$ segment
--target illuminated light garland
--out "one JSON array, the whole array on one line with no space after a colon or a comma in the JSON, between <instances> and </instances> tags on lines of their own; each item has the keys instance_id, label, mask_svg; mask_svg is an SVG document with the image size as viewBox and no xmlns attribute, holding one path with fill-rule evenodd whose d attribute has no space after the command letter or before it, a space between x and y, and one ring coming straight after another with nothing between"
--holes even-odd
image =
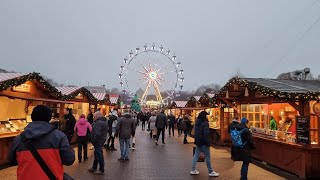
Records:
<instances>
[{"instance_id":1,"label":"illuminated light garland","mask_svg":"<svg viewBox=\"0 0 320 180\"><path fill-rule=\"evenodd\" d=\"M240 87L247 87L249 90L258 92L265 96L268 96L273 97L280 100L294 101L303 100L307 101L320 99L319 97L320 95L320 91L315 92L299 93L290 93L278 91L267 87L262 86L254 82L249 82L246 80L242 79L238 77L235 77L230 80L219 92L217 96L223 96L224 92L228 91L230 87L234 84L239 84Z\"/></svg>"}]
</instances>

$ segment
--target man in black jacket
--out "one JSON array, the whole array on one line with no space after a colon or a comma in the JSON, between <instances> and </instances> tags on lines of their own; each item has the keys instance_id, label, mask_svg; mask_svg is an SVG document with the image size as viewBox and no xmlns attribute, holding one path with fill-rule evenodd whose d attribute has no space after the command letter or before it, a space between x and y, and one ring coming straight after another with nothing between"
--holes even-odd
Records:
<instances>
[{"instance_id":1,"label":"man in black jacket","mask_svg":"<svg viewBox=\"0 0 320 180\"><path fill-rule=\"evenodd\" d=\"M209 176L216 177L220 175L212 169L211 165L210 152L210 148L211 140L209 126L207 118L208 113L205 111L201 111L203 112L200 112L196 121L195 130L195 142L196 148L192 163L192 171L189 173L192 175L196 175L201 174L196 169L196 164L199 158L201 152L204 153L205 159L209 174Z\"/></svg>"},{"instance_id":2,"label":"man in black jacket","mask_svg":"<svg viewBox=\"0 0 320 180\"><path fill-rule=\"evenodd\" d=\"M156 120L155 127L156 125L157 131L157 137L155 143L157 146L158 144L158 142L159 138L161 132L162 134L162 143L164 146L165 142L165 128L167 128L167 117L164 112L164 110L160 110L162 111L157 115Z\"/></svg>"},{"instance_id":3,"label":"man in black jacket","mask_svg":"<svg viewBox=\"0 0 320 180\"><path fill-rule=\"evenodd\" d=\"M102 149L107 137L108 129L108 124L107 120L100 111L98 111L94 113L94 118L96 121L93 126L92 137L92 143L94 147L94 160L93 165L91 169L89 169L89 173L90 172L103 175L104 173L104 160L103 153ZM97 171L98 163L99 165L99 171Z\"/></svg>"},{"instance_id":4,"label":"man in black jacket","mask_svg":"<svg viewBox=\"0 0 320 180\"><path fill-rule=\"evenodd\" d=\"M169 138L171 135L171 130L172 132L173 137L174 135L174 127L176 123L176 121L175 117L172 113L172 111L168 117L169 126L168 131L169 129Z\"/></svg>"}]
</instances>

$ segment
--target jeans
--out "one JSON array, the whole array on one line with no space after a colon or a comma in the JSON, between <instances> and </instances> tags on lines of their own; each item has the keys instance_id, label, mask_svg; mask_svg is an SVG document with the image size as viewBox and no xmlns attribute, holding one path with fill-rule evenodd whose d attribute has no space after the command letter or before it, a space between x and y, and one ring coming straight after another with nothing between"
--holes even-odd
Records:
<instances>
[{"instance_id":1,"label":"jeans","mask_svg":"<svg viewBox=\"0 0 320 180\"><path fill-rule=\"evenodd\" d=\"M94 144L93 142L94 150L94 160L92 169L96 170L99 163L99 170L102 172L104 172L104 160L102 148L103 148L104 142L95 142Z\"/></svg>"},{"instance_id":2,"label":"jeans","mask_svg":"<svg viewBox=\"0 0 320 180\"><path fill-rule=\"evenodd\" d=\"M210 152L210 147L206 146L207 145L204 145L200 146L196 146L196 148L192 163L192 169L193 171L196 170L196 165L199 158L200 153L203 152L205 157L205 161L208 169L209 174L214 171L213 170L211 165Z\"/></svg>"},{"instance_id":3,"label":"jeans","mask_svg":"<svg viewBox=\"0 0 320 180\"><path fill-rule=\"evenodd\" d=\"M241 170L241 180L246 180L249 178L247 178L249 163L247 162L243 162Z\"/></svg>"},{"instance_id":4,"label":"jeans","mask_svg":"<svg viewBox=\"0 0 320 180\"><path fill-rule=\"evenodd\" d=\"M188 143L187 138L187 137L189 133L189 131L188 130L184 130L184 143Z\"/></svg>"},{"instance_id":5,"label":"jeans","mask_svg":"<svg viewBox=\"0 0 320 180\"><path fill-rule=\"evenodd\" d=\"M171 131L172 129L172 134L174 137L174 123L173 125L169 125L169 129L168 127L169 132L169 136L171 136Z\"/></svg>"},{"instance_id":6,"label":"jeans","mask_svg":"<svg viewBox=\"0 0 320 180\"><path fill-rule=\"evenodd\" d=\"M159 139L160 134L162 131L162 143L166 142L164 141L165 137L165 128L157 128L157 136L156 141L160 140Z\"/></svg>"},{"instance_id":7,"label":"jeans","mask_svg":"<svg viewBox=\"0 0 320 180\"><path fill-rule=\"evenodd\" d=\"M121 158L122 159L128 159L129 153L129 149L130 139L119 139L120 144Z\"/></svg>"},{"instance_id":8,"label":"jeans","mask_svg":"<svg viewBox=\"0 0 320 180\"><path fill-rule=\"evenodd\" d=\"M82 161L82 149L83 147L84 155L84 160L88 159L87 153L88 149L87 147L88 143L88 139L87 136L78 136L77 140L78 146L78 160L81 161Z\"/></svg>"}]
</instances>

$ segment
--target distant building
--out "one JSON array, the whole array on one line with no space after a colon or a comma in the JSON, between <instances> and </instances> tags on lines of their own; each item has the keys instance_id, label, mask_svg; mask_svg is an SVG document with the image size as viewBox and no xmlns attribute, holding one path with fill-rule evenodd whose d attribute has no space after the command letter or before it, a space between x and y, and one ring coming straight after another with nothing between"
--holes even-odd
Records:
<instances>
[{"instance_id":1,"label":"distant building","mask_svg":"<svg viewBox=\"0 0 320 180\"><path fill-rule=\"evenodd\" d=\"M87 86L84 88L88 89L91 93L106 93L107 91L105 87L103 86Z\"/></svg>"}]
</instances>

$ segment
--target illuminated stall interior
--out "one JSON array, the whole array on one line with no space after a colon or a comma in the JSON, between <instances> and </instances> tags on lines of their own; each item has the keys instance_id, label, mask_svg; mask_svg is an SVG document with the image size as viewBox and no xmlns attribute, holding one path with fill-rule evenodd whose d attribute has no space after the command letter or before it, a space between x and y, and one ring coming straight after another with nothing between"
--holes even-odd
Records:
<instances>
[{"instance_id":1,"label":"illuminated stall interior","mask_svg":"<svg viewBox=\"0 0 320 180\"><path fill-rule=\"evenodd\" d=\"M218 95L218 99L234 110L235 115L242 117L246 117L249 121L249 126L254 138L256 148L253 152L253 156L258 159L296 174L303 178L308 177L320 177L320 150L319 141L320 129L319 125L320 107L319 101L320 99L320 81L302 80L286 80L253 78L233 78L223 87ZM225 123L222 132L222 142L226 143L230 142L230 136L228 135L227 128L230 123Z\"/></svg>"}]
</instances>

